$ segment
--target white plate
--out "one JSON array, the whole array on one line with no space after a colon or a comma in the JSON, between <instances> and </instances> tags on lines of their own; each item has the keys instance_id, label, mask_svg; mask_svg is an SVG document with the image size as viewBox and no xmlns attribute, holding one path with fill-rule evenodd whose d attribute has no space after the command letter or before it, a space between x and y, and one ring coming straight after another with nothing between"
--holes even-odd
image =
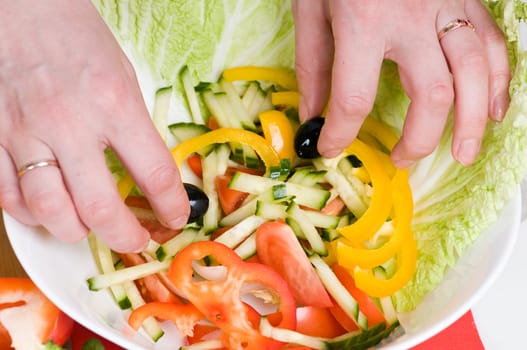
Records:
<instances>
[{"instance_id":1,"label":"white plate","mask_svg":"<svg viewBox=\"0 0 527 350\"><path fill-rule=\"evenodd\" d=\"M47 296L60 308L81 324L113 342L127 349L151 349L160 350L177 348L180 341L174 327L154 346L143 333L133 335L126 323L126 314L122 313L114 303L107 291L89 292L85 280L97 272L86 241L73 245L60 242L43 231L26 227L4 213L4 220L9 239L18 258L28 274ZM413 312L405 316L403 320L407 330L405 334L382 346L383 349L407 349L423 341L444 329L455 321L473 306L496 279L508 260L517 237L521 214L521 197L518 190L518 194L507 204L497 222L480 236L476 243L466 253L449 273L444 282Z\"/></svg>"}]
</instances>

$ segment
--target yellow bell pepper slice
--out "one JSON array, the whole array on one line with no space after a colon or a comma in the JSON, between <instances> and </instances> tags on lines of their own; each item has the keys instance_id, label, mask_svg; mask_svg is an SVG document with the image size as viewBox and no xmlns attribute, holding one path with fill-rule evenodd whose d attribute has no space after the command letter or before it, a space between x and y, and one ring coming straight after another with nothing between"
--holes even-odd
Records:
<instances>
[{"instance_id":1,"label":"yellow bell pepper slice","mask_svg":"<svg viewBox=\"0 0 527 350\"><path fill-rule=\"evenodd\" d=\"M273 92L271 95L271 101L274 106L278 106L283 105L293 107L297 109L298 109L299 105L300 97L300 93L296 91L282 91L278 92Z\"/></svg>"},{"instance_id":2,"label":"yellow bell pepper slice","mask_svg":"<svg viewBox=\"0 0 527 350\"><path fill-rule=\"evenodd\" d=\"M366 249L356 248L348 245L342 240L338 241L336 247L338 260L339 264L347 268L353 268L357 266L368 269L381 265L393 257L411 235L409 231L413 213L413 204L412 195L408 183L408 173L404 170L398 169L392 181L392 197L394 214L395 230L389 240L379 248L373 249Z\"/></svg>"},{"instance_id":3,"label":"yellow bell pepper slice","mask_svg":"<svg viewBox=\"0 0 527 350\"><path fill-rule=\"evenodd\" d=\"M394 192L394 208L396 216L396 230L401 230L397 233L400 235L401 245L397 252L397 270L391 278L387 279L383 279L375 277L371 270L362 268L358 266L353 269L353 274L357 287L362 290L370 296L380 297L390 296L401 288L413 277L416 267L417 251L416 242L410 229L411 219L413 212L413 204L410 187L408 181L408 174L406 170L399 170L394 178L394 186L397 186L399 190Z\"/></svg>"},{"instance_id":4,"label":"yellow bell pepper slice","mask_svg":"<svg viewBox=\"0 0 527 350\"><path fill-rule=\"evenodd\" d=\"M264 138L253 132L241 129L231 128L220 128L190 139L183 141L172 149L171 153L175 163L179 166L193 153L206 146L217 143L236 142L247 145L253 148L260 157L267 169L280 164L280 158L276 152L268 142ZM117 183L118 191L123 198L127 197L133 187L133 180L128 173Z\"/></svg>"},{"instance_id":5,"label":"yellow bell pepper slice","mask_svg":"<svg viewBox=\"0 0 527 350\"><path fill-rule=\"evenodd\" d=\"M229 81L245 80L249 81L254 80L269 81L277 84L287 90L298 90L296 77L287 70L278 68L249 66L242 66L226 69L223 73L223 78Z\"/></svg>"},{"instance_id":6,"label":"yellow bell pepper slice","mask_svg":"<svg viewBox=\"0 0 527 350\"><path fill-rule=\"evenodd\" d=\"M370 117L367 117L361 127L363 131L368 133L373 136L385 147L391 152L398 141L397 135L384 123Z\"/></svg>"},{"instance_id":7,"label":"yellow bell pepper slice","mask_svg":"<svg viewBox=\"0 0 527 350\"><path fill-rule=\"evenodd\" d=\"M373 236L383 224L390 213L392 205L391 185L391 181L383 165L380 161L374 150L356 138L344 151L348 155L354 154L360 159L369 174L373 188L373 192L370 205L364 214L352 224L338 229L341 234L354 245L359 244Z\"/></svg>"},{"instance_id":8,"label":"yellow bell pepper slice","mask_svg":"<svg viewBox=\"0 0 527 350\"><path fill-rule=\"evenodd\" d=\"M397 255L397 260L398 268L394 275L388 279L381 279L374 276L371 270L366 270L358 268L355 268L353 274L357 287L369 295L375 297L385 297L393 294L403 287L413 276L415 272L417 254L416 243L413 237L404 243Z\"/></svg>"},{"instance_id":9,"label":"yellow bell pepper slice","mask_svg":"<svg viewBox=\"0 0 527 350\"><path fill-rule=\"evenodd\" d=\"M286 115L282 112L275 110L270 110L259 114L259 117L261 124L264 137L272 146L278 154L281 159L289 159L292 164L296 156L294 148L294 130Z\"/></svg>"}]
</instances>

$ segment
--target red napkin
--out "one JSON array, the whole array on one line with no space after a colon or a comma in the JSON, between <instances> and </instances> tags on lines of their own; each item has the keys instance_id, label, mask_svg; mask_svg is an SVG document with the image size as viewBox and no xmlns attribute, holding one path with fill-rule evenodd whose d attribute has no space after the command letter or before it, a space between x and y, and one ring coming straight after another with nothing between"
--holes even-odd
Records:
<instances>
[{"instance_id":1,"label":"red napkin","mask_svg":"<svg viewBox=\"0 0 527 350\"><path fill-rule=\"evenodd\" d=\"M411 350L456 350L460 349L467 350L484 350L485 348L479 335L472 313L469 311L458 320L440 333L415 347Z\"/></svg>"}]
</instances>

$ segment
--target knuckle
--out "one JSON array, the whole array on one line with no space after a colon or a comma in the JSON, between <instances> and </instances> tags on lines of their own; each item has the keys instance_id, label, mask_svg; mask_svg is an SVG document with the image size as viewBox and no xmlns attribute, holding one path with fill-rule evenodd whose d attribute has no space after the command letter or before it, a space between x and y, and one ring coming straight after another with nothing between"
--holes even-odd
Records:
<instances>
[{"instance_id":1,"label":"knuckle","mask_svg":"<svg viewBox=\"0 0 527 350\"><path fill-rule=\"evenodd\" d=\"M167 164L163 164L155 169L146 177L144 185L141 187L147 196L154 196L159 195L165 192L170 189L176 184L177 174L177 169L173 166Z\"/></svg>"},{"instance_id":2,"label":"knuckle","mask_svg":"<svg viewBox=\"0 0 527 350\"><path fill-rule=\"evenodd\" d=\"M44 216L48 220L52 220L55 218L60 217L66 204L64 199L59 197L53 193L47 191L43 191L30 196L27 201L28 207L33 214L37 217L43 218Z\"/></svg>"},{"instance_id":3,"label":"knuckle","mask_svg":"<svg viewBox=\"0 0 527 350\"><path fill-rule=\"evenodd\" d=\"M365 95L355 94L357 95L350 95L340 98L335 101L335 105L340 112L344 114L345 117L350 117L354 118L357 117L361 118L366 116L370 112L373 105L373 100Z\"/></svg>"},{"instance_id":4,"label":"knuckle","mask_svg":"<svg viewBox=\"0 0 527 350\"><path fill-rule=\"evenodd\" d=\"M95 91L100 92L93 95L93 103L104 111L109 111L116 110L119 106L123 106L123 102L127 95L128 88L124 81L117 75L104 74L104 72L90 73L86 78L86 88L90 91ZM118 117L119 113L115 116Z\"/></svg>"},{"instance_id":5,"label":"knuckle","mask_svg":"<svg viewBox=\"0 0 527 350\"><path fill-rule=\"evenodd\" d=\"M427 103L432 106L441 106L450 105L454 99L454 92L453 88L451 84L439 82L440 83L435 83L428 87L423 90L426 91L425 98Z\"/></svg>"},{"instance_id":6,"label":"knuckle","mask_svg":"<svg viewBox=\"0 0 527 350\"><path fill-rule=\"evenodd\" d=\"M115 205L111 199L107 198L100 197L100 198L89 200L85 203L81 205L79 209L82 217L89 225L94 227L102 225L112 221L115 217Z\"/></svg>"},{"instance_id":7,"label":"knuckle","mask_svg":"<svg viewBox=\"0 0 527 350\"><path fill-rule=\"evenodd\" d=\"M505 46L505 38L503 33L499 28L495 26L491 26L485 30L482 30L480 33L481 40L487 45L490 46L498 45L506 47Z\"/></svg>"}]
</instances>

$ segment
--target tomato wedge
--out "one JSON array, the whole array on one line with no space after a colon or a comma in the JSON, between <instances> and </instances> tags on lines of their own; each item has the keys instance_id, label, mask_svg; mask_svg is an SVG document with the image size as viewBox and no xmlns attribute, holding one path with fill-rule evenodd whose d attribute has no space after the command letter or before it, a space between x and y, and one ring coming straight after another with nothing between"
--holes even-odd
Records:
<instances>
[{"instance_id":1,"label":"tomato wedge","mask_svg":"<svg viewBox=\"0 0 527 350\"><path fill-rule=\"evenodd\" d=\"M191 303L222 331L221 341L226 348L263 349L277 349L283 344L274 340L261 335L257 324L252 320L253 314L242 300L242 290L244 285L256 283L266 287L271 300L276 304L281 317L278 326L283 328L294 329L296 325L296 310L295 301L286 283L274 270L262 264L244 262L234 251L222 244L212 241L199 241L191 244L179 252L174 258L168 272L167 276L178 290L180 290ZM194 272L192 266L193 261L199 261L206 257L210 257L226 268L226 275L219 280L210 280L196 281L193 276Z\"/></svg>"},{"instance_id":2,"label":"tomato wedge","mask_svg":"<svg viewBox=\"0 0 527 350\"><path fill-rule=\"evenodd\" d=\"M231 213L238 208L239 208L248 195L248 193L235 190L228 188L228 184L230 183L232 176L225 175L221 175L216 177L215 182L219 200L221 206L224 213L227 215Z\"/></svg>"},{"instance_id":3,"label":"tomato wedge","mask_svg":"<svg viewBox=\"0 0 527 350\"><path fill-rule=\"evenodd\" d=\"M203 178L203 174L202 161L201 157L199 154L195 153L187 158L187 163L192 172L199 178Z\"/></svg>"},{"instance_id":4,"label":"tomato wedge","mask_svg":"<svg viewBox=\"0 0 527 350\"><path fill-rule=\"evenodd\" d=\"M61 346L66 342L70 335L74 324L73 320L56 307L38 288L29 278L0 278L0 341L1 349L37 349L50 341L55 344ZM24 319L23 323L18 321Z\"/></svg>"},{"instance_id":5,"label":"tomato wedge","mask_svg":"<svg viewBox=\"0 0 527 350\"><path fill-rule=\"evenodd\" d=\"M261 262L271 267L281 275L287 282L297 302L305 306L325 307L329 307L333 305L328 293L327 292L290 226L280 221L273 221L262 224L256 231L256 244L258 257Z\"/></svg>"},{"instance_id":6,"label":"tomato wedge","mask_svg":"<svg viewBox=\"0 0 527 350\"><path fill-rule=\"evenodd\" d=\"M328 308L320 308L307 306L297 308L296 314L297 318L297 326L296 330L301 333L312 336L327 338L333 338L348 332L339 323L332 314Z\"/></svg>"},{"instance_id":7,"label":"tomato wedge","mask_svg":"<svg viewBox=\"0 0 527 350\"><path fill-rule=\"evenodd\" d=\"M343 267L337 264L333 264L331 267L333 271L339 280L358 303L359 307L363 314L367 317L368 321L368 326L372 326L384 322L389 326L382 312L372 299L365 293L356 287L355 283L352 277L347 270Z\"/></svg>"}]
</instances>

